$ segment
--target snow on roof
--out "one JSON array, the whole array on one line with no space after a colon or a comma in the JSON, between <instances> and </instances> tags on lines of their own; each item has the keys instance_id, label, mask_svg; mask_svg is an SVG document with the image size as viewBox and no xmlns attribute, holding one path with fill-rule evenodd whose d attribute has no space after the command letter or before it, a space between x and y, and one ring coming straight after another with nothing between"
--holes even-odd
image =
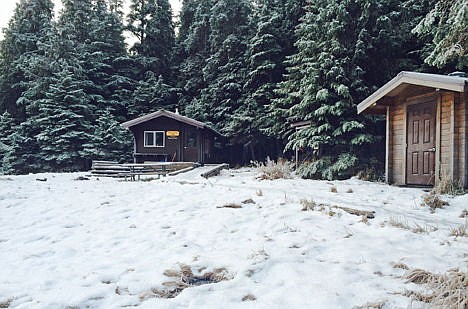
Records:
<instances>
[{"instance_id":1,"label":"snow on roof","mask_svg":"<svg viewBox=\"0 0 468 309\"><path fill-rule=\"evenodd\" d=\"M357 106L358 115L359 114L366 110L379 100L401 85L406 84L436 88L459 92L464 92L468 87L468 78L436 74L402 71L395 77L380 88L363 101Z\"/></svg>"},{"instance_id":2,"label":"snow on roof","mask_svg":"<svg viewBox=\"0 0 468 309\"><path fill-rule=\"evenodd\" d=\"M150 120L164 116L196 127L203 128L208 127L203 123L198 121L169 111L163 110L159 110L159 111L148 114L134 119L123 123L120 125L125 128L129 128L131 127Z\"/></svg>"}]
</instances>

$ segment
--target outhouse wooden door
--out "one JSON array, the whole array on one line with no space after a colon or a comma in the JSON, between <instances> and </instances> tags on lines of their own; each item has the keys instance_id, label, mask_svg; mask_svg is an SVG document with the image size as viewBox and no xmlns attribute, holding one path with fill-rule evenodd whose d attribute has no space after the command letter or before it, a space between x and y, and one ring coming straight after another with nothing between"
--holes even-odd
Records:
<instances>
[{"instance_id":1,"label":"outhouse wooden door","mask_svg":"<svg viewBox=\"0 0 468 309\"><path fill-rule=\"evenodd\" d=\"M407 109L407 145L406 168L407 184L422 185L434 185L436 141L436 102L432 101L418 104L409 105Z\"/></svg>"}]
</instances>

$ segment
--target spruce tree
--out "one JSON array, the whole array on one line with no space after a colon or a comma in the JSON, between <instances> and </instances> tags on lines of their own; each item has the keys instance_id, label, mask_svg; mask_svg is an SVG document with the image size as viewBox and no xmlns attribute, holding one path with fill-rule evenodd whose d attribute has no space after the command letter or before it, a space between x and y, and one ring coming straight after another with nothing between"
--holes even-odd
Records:
<instances>
[{"instance_id":1,"label":"spruce tree","mask_svg":"<svg viewBox=\"0 0 468 309\"><path fill-rule=\"evenodd\" d=\"M145 70L142 74L142 77L146 71L153 71L157 76L161 75L167 80L171 78L171 64L172 56L175 40L174 25L172 19L172 10L168 0L131 0L130 11L127 18L128 24L127 29L137 38L137 42L129 50L136 55L144 66Z\"/></svg>"},{"instance_id":2,"label":"spruce tree","mask_svg":"<svg viewBox=\"0 0 468 309\"><path fill-rule=\"evenodd\" d=\"M3 174L11 173L11 167L6 164L7 162L5 159L8 154L10 153L12 145L11 141L16 130L16 125L13 118L9 112L5 111L0 117L0 133L1 131L0 140L0 173L5 173Z\"/></svg>"},{"instance_id":3,"label":"spruce tree","mask_svg":"<svg viewBox=\"0 0 468 309\"><path fill-rule=\"evenodd\" d=\"M28 80L27 73L28 61L38 53L38 41L52 28L53 4L51 0L20 0L16 7L13 16L4 30L4 37L0 44L0 114L7 110L18 123L25 119L25 106L18 105L17 101L21 94L26 89L22 83Z\"/></svg>"},{"instance_id":4,"label":"spruce tree","mask_svg":"<svg viewBox=\"0 0 468 309\"><path fill-rule=\"evenodd\" d=\"M209 38L210 50L210 55L203 70L205 80L207 87L201 91L200 102L203 107L203 120L210 122L220 131L230 137L235 137L236 133L231 130L237 120L232 116L235 111L243 105L243 87L245 83L247 72L247 65L246 52L251 33L249 16L251 11L251 4L248 0L234 1L220 0L215 3L211 10L210 24L211 30Z\"/></svg>"},{"instance_id":5,"label":"spruce tree","mask_svg":"<svg viewBox=\"0 0 468 309\"><path fill-rule=\"evenodd\" d=\"M295 132L288 131L287 122L278 129L289 137L288 148L309 148L314 155L311 162L302 166L301 172L304 177L329 179L347 177L353 174L369 160L370 146L379 139L371 119L356 115L356 105L380 85L381 79L388 80L388 74L393 74L391 70L386 71L383 77L372 78L372 72L378 71L387 65L395 70L408 65L408 59L399 59L397 51L406 49L405 44L412 45L398 37L399 25L404 24L405 20L401 18L399 1L363 0L350 0L339 2L323 0L307 3L307 12L296 32L298 52L289 58L288 79L280 84L277 105L284 111L281 115L285 121L290 117L300 120L310 120L312 124L308 128Z\"/></svg>"},{"instance_id":6,"label":"spruce tree","mask_svg":"<svg viewBox=\"0 0 468 309\"><path fill-rule=\"evenodd\" d=\"M188 29L181 32L178 39L179 56L177 69L178 75L178 86L181 90L182 94L178 105L183 109L187 109L186 113L191 116L197 118L204 118L203 111L197 107L201 90L206 87L206 82L203 75L203 69L210 54L210 50L209 39L211 30L210 23L210 17L211 9L213 5L212 0L195 0L191 1L184 1L182 9L182 13L181 17L186 17L181 20L181 29ZM194 10L193 18L188 18L192 13L183 13L187 11L191 12Z\"/></svg>"},{"instance_id":7,"label":"spruce tree","mask_svg":"<svg viewBox=\"0 0 468 309\"><path fill-rule=\"evenodd\" d=\"M40 148L40 157L42 161L42 167L45 170L56 171L67 171L82 170L86 167L87 163L86 153L84 151L84 145L90 141L92 132L91 118L94 112L89 103L89 97L83 89L81 75L84 73L78 69L69 66L65 63L62 63L60 70L54 74L52 83L46 94L45 98L40 100L38 110L39 112L36 118L37 125L41 128L41 132L37 134L37 138Z\"/></svg>"},{"instance_id":8,"label":"spruce tree","mask_svg":"<svg viewBox=\"0 0 468 309\"><path fill-rule=\"evenodd\" d=\"M425 51L425 60L428 64L451 71L455 69L464 70L468 67L468 57L467 53L468 45L468 6L466 0L456 0L452 1L436 0L431 9L424 18L412 30L422 37L430 36L432 43L428 44Z\"/></svg>"}]
</instances>

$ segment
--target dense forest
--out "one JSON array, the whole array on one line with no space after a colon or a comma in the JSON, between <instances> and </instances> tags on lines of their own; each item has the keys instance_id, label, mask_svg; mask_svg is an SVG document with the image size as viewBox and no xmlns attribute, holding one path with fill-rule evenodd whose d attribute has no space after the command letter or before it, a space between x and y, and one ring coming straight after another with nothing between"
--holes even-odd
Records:
<instances>
[{"instance_id":1,"label":"dense forest","mask_svg":"<svg viewBox=\"0 0 468 309\"><path fill-rule=\"evenodd\" d=\"M133 142L129 134L118 123L164 108L173 111L177 108L185 115L207 123L227 137L230 144L237 145L244 162L278 156L296 147L309 150L310 155L299 171L304 177L329 179L351 175L359 170L378 166L382 132L382 118L356 115L356 105L402 70L444 73L467 69L467 4L465 0L342 0L184 0L180 14L175 18L168 0L132 0L129 12L124 13L122 0L63 0L63 10L55 17L52 0L20 0L0 42L0 173L24 173L44 171L72 171L85 169L92 159L125 161L131 159ZM310 126L297 132L290 127L292 121L310 120ZM125 45L125 36L134 38L132 46Z\"/></svg>"}]
</instances>

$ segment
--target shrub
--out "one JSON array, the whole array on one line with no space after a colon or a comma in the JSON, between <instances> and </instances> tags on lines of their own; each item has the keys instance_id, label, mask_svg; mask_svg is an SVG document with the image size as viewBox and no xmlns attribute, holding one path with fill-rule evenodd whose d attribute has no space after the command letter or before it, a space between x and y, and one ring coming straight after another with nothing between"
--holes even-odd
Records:
<instances>
[{"instance_id":1,"label":"shrub","mask_svg":"<svg viewBox=\"0 0 468 309\"><path fill-rule=\"evenodd\" d=\"M422 196L423 200L422 206L428 206L431 210L431 212L433 212L438 208L442 208L447 205L449 203L445 201L440 198L439 194L435 193L434 189L431 192Z\"/></svg>"},{"instance_id":2,"label":"shrub","mask_svg":"<svg viewBox=\"0 0 468 309\"><path fill-rule=\"evenodd\" d=\"M300 203L302 206L302 211L305 211L314 210L314 209L316 205L315 201L312 200L302 199L301 198Z\"/></svg>"},{"instance_id":3,"label":"shrub","mask_svg":"<svg viewBox=\"0 0 468 309\"><path fill-rule=\"evenodd\" d=\"M293 164L284 159L279 158L277 162L268 158L267 159L266 163L261 163L256 162L255 165L258 169L260 173L259 178L268 180L281 179L288 179L292 178L292 168Z\"/></svg>"},{"instance_id":4,"label":"shrub","mask_svg":"<svg viewBox=\"0 0 468 309\"><path fill-rule=\"evenodd\" d=\"M462 183L460 180L454 180L449 176L445 174L441 176L437 184L433 189L432 191L437 194L461 195L465 193Z\"/></svg>"},{"instance_id":5,"label":"shrub","mask_svg":"<svg viewBox=\"0 0 468 309\"><path fill-rule=\"evenodd\" d=\"M406 283L410 282L424 286L429 289L430 293L417 292L413 291L407 291L403 294L412 298L418 301L424 302L435 308L467 308L468 304L468 296L466 292L466 287L468 283L468 273L460 271L458 269L450 271L446 274L436 274L420 269L412 269L405 274L404 278L407 279Z\"/></svg>"},{"instance_id":6,"label":"shrub","mask_svg":"<svg viewBox=\"0 0 468 309\"><path fill-rule=\"evenodd\" d=\"M452 228L450 232L450 236L461 237L466 237L468 236L467 231L467 225L465 222L465 224L458 226L460 227Z\"/></svg>"}]
</instances>

